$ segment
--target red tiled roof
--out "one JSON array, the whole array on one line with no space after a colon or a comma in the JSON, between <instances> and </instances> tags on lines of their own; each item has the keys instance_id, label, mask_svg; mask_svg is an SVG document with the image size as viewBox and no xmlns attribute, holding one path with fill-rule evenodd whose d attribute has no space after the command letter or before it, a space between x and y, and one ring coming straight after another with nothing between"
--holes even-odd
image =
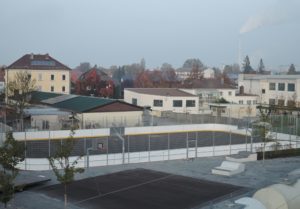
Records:
<instances>
[{"instance_id":1,"label":"red tiled roof","mask_svg":"<svg viewBox=\"0 0 300 209\"><path fill-rule=\"evenodd\" d=\"M41 70L43 69L47 70L49 69L53 70L57 69L61 70L62 69L67 70L71 70L70 68L53 58L49 55L47 54L43 55L37 54L27 54L25 55L6 68L9 69L37 69Z\"/></svg>"},{"instance_id":2,"label":"red tiled roof","mask_svg":"<svg viewBox=\"0 0 300 209\"><path fill-rule=\"evenodd\" d=\"M175 88L127 88L126 90L142 94L154 95L161 96L168 96L185 97L196 97L196 95L193 95L189 93L185 92Z\"/></svg>"},{"instance_id":3,"label":"red tiled roof","mask_svg":"<svg viewBox=\"0 0 300 209\"><path fill-rule=\"evenodd\" d=\"M97 75L98 76L102 79L100 80L110 80L110 78L106 73L99 69L94 67L95 68L92 68L89 70L81 74L78 79L80 80L84 80L88 78L89 77L93 77L94 79Z\"/></svg>"}]
</instances>

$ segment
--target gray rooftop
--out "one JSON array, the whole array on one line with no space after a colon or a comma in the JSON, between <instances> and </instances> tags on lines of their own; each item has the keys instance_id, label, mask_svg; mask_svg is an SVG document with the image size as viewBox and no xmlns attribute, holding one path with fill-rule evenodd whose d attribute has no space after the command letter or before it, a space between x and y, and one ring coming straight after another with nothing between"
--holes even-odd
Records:
<instances>
[{"instance_id":1,"label":"gray rooftop","mask_svg":"<svg viewBox=\"0 0 300 209\"><path fill-rule=\"evenodd\" d=\"M300 79L300 75L258 75L252 74L254 75L248 74L241 74L241 76L244 76L244 80L261 80L278 79L282 79L295 80Z\"/></svg>"},{"instance_id":2,"label":"gray rooftop","mask_svg":"<svg viewBox=\"0 0 300 209\"><path fill-rule=\"evenodd\" d=\"M179 89L173 88L128 88L124 90L126 90L142 94L153 95L162 96L166 96L183 97L195 97L197 96L183 91Z\"/></svg>"}]
</instances>

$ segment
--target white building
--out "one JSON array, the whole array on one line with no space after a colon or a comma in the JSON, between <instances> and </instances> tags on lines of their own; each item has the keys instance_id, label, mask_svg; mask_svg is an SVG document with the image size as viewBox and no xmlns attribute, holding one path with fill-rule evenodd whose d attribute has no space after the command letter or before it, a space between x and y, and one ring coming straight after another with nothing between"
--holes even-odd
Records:
<instances>
[{"instance_id":1,"label":"white building","mask_svg":"<svg viewBox=\"0 0 300 209\"><path fill-rule=\"evenodd\" d=\"M145 106L149 106L154 111L160 112L165 111L171 111L181 113L198 113L199 109L199 101L198 96L196 96L178 89L166 88L129 88L124 90L124 98L125 102L133 104L144 107Z\"/></svg>"},{"instance_id":2,"label":"white building","mask_svg":"<svg viewBox=\"0 0 300 209\"><path fill-rule=\"evenodd\" d=\"M215 78L215 71L213 69L209 68L208 68L204 70L203 73L203 77L206 79L211 79Z\"/></svg>"},{"instance_id":3,"label":"white building","mask_svg":"<svg viewBox=\"0 0 300 209\"><path fill-rule=\"evenodd\" d=\"M254 94L258 95L258 103L266 104L270 104L282 106L293 106L300 107L300 75L260 75L240 74L238 84L239 88L242 89L245 93Z\"/></svg>"}]
</instances>

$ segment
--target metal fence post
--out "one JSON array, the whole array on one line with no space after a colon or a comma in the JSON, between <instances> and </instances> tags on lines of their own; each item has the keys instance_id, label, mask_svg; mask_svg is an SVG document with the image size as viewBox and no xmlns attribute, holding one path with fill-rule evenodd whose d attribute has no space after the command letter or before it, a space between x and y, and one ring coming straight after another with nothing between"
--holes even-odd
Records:
<instances>
[{"instance_id":1,"label":"metal fence post","mask_svg":"<svg viewBox=\"0 0 300 209\"><path fill-rule=\"evenodd\" d=\"M150 148L151 150L150 143L151 136L149 133L148 138L148 161L149 163L151 159L150 158Z\"/></svg>"},{"instance_id":2,"label":"metal fence post","mask_svg":"<svg viewBox=\"0 0 300 209\"><path fill-rule=\"evenodd\" d=\"M25 163L25 170L27 170L27 134L25 129L25 148L24 152L26 153L24 153L25 157L24 155L25 159L24 161Z\"/></svg>"},{"instance_id":3,"label":"metal fence post","mask_svg":"<svg viewBox=\"0 0 300 209\"><path fill-rule=\"evenodd\" d=\"M168 133L168 160L170 160L170 133Z\"/></svg>"},{"instance_id":4,"label":"metal fence post","mask_svg":"<svg viewBox=\"0 0 300 209\"><path fill-rule=\"evenodd\" d=\"M128 159L128 165L130 162L130 138L128 134L127 139L127 145Z\"/></svg>"},{"instance_id":5,"label":"metal fence post","mask_svg":"<svg viewBox=\"0 0 300 209\"><path fill-rule=\"evenodd\" d=\"M229 153L231 156L231 148L232 150L231 143L231 139L232 141L231 136L232 138L231 129L230 131L230 148Z\"/></svg>"},{"instance_id":6,"label":"metal fence post","mask_svg":"<svg viewBox=\"0 0 300 209\"><path fill-rule=\"evenodd\" d=\"M107 136L107 147L106 160L106 164L109 165L109 136Z\"/></svg>"},{"instance_id":7,"label":"metal fence post","mask_svg":"<svg viewBox=\"0 0 300 209\"><path fill-rule=\"evenodd\" d=\"M189 147L188 142L188 133L187 131L186 138L186 159L189 159L188 151Z\"/></svg>"},{"instance_id":8,"label":"metal fence post","mask_svg":"<svg viewBox=\"0 0 300 209\"><path fill-rule=\"evenodd\" d=\"M195 158L197 158L198 152L198 130L196 133L196 138L195 147L196 145L195 150Z\"/></svg>"},{"instance_id":9,"label":"metal fence post","mask_svg":"<svg viewBox=\"0 0 300 209\"><path fill-rule=\"evenodd\" d=\"M48 157L51 157L51 137L50 133L51 133L49 129L48 134ZM49 162L49 171L51 168L51 166Z\"/></svg>"},{"instance_id":10,"label":"metal fence post","mask_svg":"<svg viewBox=\"0 0 300 209\"><path fill-rule=\"evenodd\" d=\"M213 130L212 134L213 148L213 156L215 156L215 133Z\"/></svg>"}]
</instances>

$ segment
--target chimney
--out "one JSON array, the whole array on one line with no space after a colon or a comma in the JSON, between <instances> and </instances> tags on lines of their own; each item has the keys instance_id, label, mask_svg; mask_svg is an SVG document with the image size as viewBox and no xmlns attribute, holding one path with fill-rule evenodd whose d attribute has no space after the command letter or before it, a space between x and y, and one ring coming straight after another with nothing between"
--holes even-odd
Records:
<instances>
[{"instance_id":1,"label":"chimney","mask_svg":"<svg viewBox=\"0 0 300 209\"><path fill-rule=\"evenodd\" d=\"M33 60L34 58L34 54L32 52L30 55L30 59Z\"/></svg>"},{"instance_id":2,"label":"chimney","mask_svg":"<svg viewBox=\"0 0 300 209\"><path fill-rule=\"evenodd\" d=\"M224 78L221 78L221 84L223 87L224 83Z\"/></svg>"},{"instance_id":3,"label":"chimney","mask_svg":"<svg viewBox=\"0 0 300 209\"><path fill-rule=\"evenodd\" d=\"M48 60L49 58L49 54L47 52L45 55L45 59Z\"/></svg>"}]
</instances>

